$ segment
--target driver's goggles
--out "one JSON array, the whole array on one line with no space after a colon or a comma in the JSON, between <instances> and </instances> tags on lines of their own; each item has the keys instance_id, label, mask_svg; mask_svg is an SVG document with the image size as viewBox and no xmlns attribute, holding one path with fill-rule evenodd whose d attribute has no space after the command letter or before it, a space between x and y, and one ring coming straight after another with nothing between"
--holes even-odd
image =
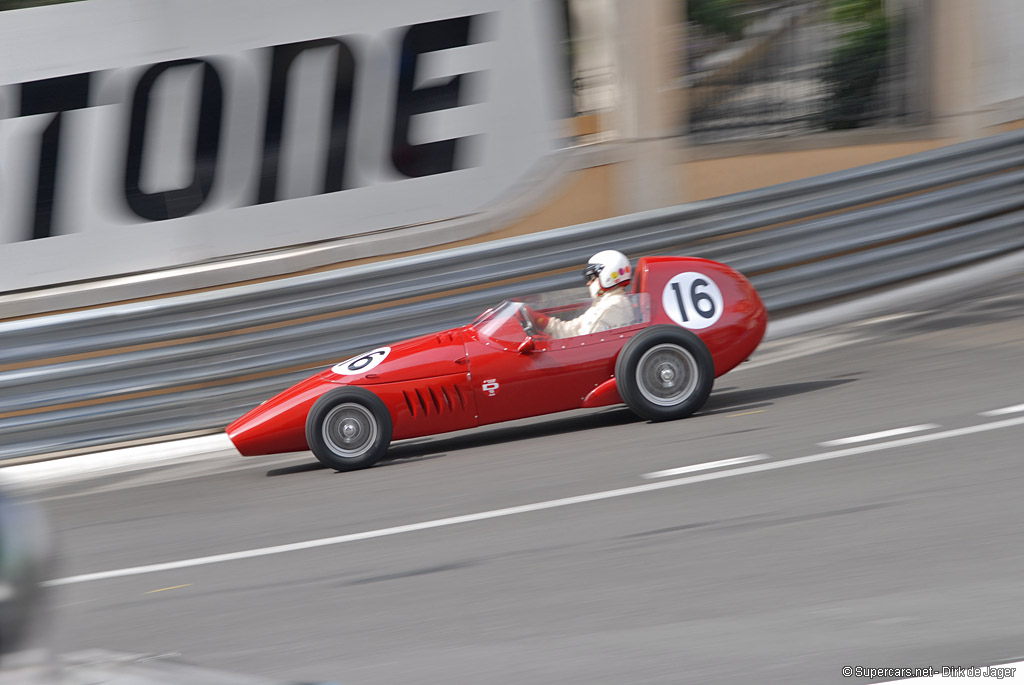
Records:
<instances>
[{"instance_id":1,"label":"driver's goggles","mask_svg":"<svg viewBox=\"0 0 1024 685\"><path fill-rule=\"evenodd\" d=\"M582 273L585 284L589 284L594 279L598 277L603 265L590 263L586 266Z\"/></svg>"}]
</instances>

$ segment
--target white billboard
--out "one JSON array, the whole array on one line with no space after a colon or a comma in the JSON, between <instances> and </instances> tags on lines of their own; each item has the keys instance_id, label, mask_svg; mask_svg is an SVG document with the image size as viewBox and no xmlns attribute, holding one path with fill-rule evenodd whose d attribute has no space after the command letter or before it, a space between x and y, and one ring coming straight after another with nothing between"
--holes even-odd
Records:
<instances>
[{"instance_id":1,"label":"white billboard","mask_svg":"<svg viewBox=\"0 0 1024 685\"><path fill-rule=\"evenodd\" d=\"M142 271L468 215L485 209L559 146L563 84L560 17L554 0L90 0L3 13L0 17L0 199L0 292Z\"/></svg>"}]
</instances>

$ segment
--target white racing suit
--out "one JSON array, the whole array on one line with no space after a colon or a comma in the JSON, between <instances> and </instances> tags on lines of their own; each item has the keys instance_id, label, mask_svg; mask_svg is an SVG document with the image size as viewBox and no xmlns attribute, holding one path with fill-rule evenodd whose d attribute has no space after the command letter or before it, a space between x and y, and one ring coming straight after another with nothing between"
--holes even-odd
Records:
<instances>
[{"instance_id":1,"label":"white racing suit","mask_svg":"<svg viewBox=\"0 0 1024 685\"><path fill-rule=\"evenodd\" d=\"M632 304L626 293L621 290L614 290L604 294L583 314L573 319L566 321L553 317L545 324L543 332L555 338L566 338L600 332L633 324L635 319Z\"/></svg>"}]
</instances>

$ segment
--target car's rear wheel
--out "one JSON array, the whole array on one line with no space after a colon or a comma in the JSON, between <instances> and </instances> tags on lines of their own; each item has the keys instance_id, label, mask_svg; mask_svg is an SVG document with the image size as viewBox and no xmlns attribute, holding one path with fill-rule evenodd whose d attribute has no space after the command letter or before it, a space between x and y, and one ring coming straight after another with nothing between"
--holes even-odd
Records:
<instances>
[{"instance_id":1,"label":"car's rear wheel","mask_svg":"<svg viewBox=\"0 0 1024 685\"><path fill-rule=\"evenodd\" d=\"M654 421L673 420L689 416L701 408L710 394L715 377L713 360L705 344L692 332L673 325L658 325L647 329L634 336L624 347L616 361L615 373L617 387L623 400L630 409L643 418Z\"/></svg>"},{"instance_id":2,"label":"car's rear wheel","mask_svg":"<svg viewBox=\"0 0 1024 685\"><path fill-rule=\"evenodd\" d=\"M349 471L370 467L386 453L391 441L393 425L390 414L382 401L371 391L357 387L345 387L326 393L317 400L307 416L306 427L307 442L312 452L322 464L340 471Z\"/></svg>"}]
</instances>

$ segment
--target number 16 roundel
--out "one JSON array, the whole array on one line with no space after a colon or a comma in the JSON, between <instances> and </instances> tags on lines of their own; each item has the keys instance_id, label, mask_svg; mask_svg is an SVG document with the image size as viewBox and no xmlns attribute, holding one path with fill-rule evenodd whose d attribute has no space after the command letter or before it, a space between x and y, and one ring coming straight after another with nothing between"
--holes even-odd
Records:
<instances>
[{"instance_id":1,"label":"number 16 roundel","mask_svg":"<svg viewBox=\"0 0 1024 685\"><path fill-rule=\"evenodd\" d=\"M662 302L664 310L673 321L687 329L698 330L711 326L721 317L724 307L723 298L720 290L711 277L697 272L685 272L673 276L663 289Z\"/></svg>"}]
</instances>

